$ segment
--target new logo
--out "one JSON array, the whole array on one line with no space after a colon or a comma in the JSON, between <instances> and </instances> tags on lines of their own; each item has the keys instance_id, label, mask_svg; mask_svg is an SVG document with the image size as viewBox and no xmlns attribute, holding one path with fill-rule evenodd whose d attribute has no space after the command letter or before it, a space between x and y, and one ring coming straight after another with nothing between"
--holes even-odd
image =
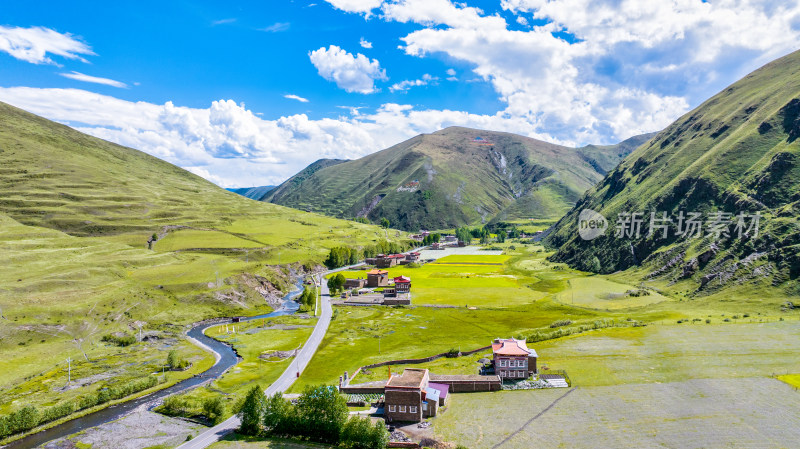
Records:
<instances>
[{"instance_id":1,"label":"new logo","mask_svg":"<svg viewBox=\"0 0 800 449\"><path fill-rule=\"evenodd\" d=\"M581 211L578 220L578 230L580 237L584 240L592 240L604 234L608 227L608 223L604 216L590 209L585 209Z\"/></svg>"}]
</instances>

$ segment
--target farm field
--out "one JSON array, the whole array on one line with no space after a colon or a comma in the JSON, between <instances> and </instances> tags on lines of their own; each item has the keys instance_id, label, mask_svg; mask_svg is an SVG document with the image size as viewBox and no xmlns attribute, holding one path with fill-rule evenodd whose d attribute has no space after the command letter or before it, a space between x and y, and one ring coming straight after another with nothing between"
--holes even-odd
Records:
<instances>
[{"instance_id":1,"label":"farm field","mask_svg":"<svg viewBox=\"0 0 800 449\"><path fill-rule=\"evenodd\" d=\"M576 278L568 280L568 288L556 295L556 300L563 303L595 309L620 309L643 306L669 300L670 299L654 291L646 290L647 295L639 296L632 296L627 292L640 291L634 287L595 276Z\"/></svg>"},{"instance_id":2,"label":"farm field","mask_svg":"<svg viewBox=\"0 0 800 449\"><path fill-rule=\"evenodd\" d=\"M533 447L593 448L602 447L628 448L671 447L694 448L723 447L794 447L800 438L799 415L800 395L785 384L774 379L745 377L737 379L694 379L676 382L583 387L574 390L560 389L452 395L448 408L434 420L433 430L438 439L464 444L471 449L486 449L496 447L507 449L525 449ZM550 410L544 410L563 396ZM528 422L542 412L541 416Z\"/></svg>"},{"instance_id":3,"label":"farm field","mask_svg":"<svg viewBox=\"0 0 800 449\"><path fill-rule=\"evenodd\" d=\"M760 441L770 447L792 447L791 440L800 437L797 427L800 396L791 386L770 377L774 374L799 371L800 359L792 344L800 335L800 321L784 321L771 323L654 325L643 328L608 329L530 345L538 351L540 364L555 369L566 369L576 389L502 446L510 448L534 447L543 443L557 447L633 447L670 446L680 440L682 447L758 446ZM528 391L453 395L448 410L435 419L434 430L441 439L467 444L472 448L488 448L506 438L568 390L557 389ZM501 408L515 407L511 413L500 413Z\"/></svg>"}]
</instances>

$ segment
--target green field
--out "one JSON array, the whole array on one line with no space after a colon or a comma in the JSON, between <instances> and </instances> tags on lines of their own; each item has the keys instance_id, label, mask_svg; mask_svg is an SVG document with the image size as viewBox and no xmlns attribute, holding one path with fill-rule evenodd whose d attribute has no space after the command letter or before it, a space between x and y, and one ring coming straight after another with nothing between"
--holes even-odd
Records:
<instances>
[{"instance_id":1,"label":"green field","mask_svg":"<svg viewBox=\"0 0 800 449\"><path fill-rule=\"evenodd\" d=\"M502 447L519 448L534 447L545 441L555 447L644 447L659 443L672 448L679 440L682 447L706 447L749 446L758 441L770 441L769 447L790 447L798 435L795 412L800 403L800 395L769 376L775 373L800 370L800 355L793 348L800 334L800 321L770 322L772 323L653 325L644 328L612 329L531 345L538 351L540 366L566 370L577 389L527 427L526 422L568 391L564 389L451 395L449 408L433 420L433 428L439 439L465 444L472 448L488 448L508 437L512 438ZM742 422L747 422L748 432L738 432Z\"/></svg>"},{"instance_id":2,"label":"green field","mask_svg":"<svg viewBox=\"0 0 800 449\"><path fill-rule=\"evenodd\" d=\"M178 396L197 407L191 408L194 412L199 413L202 400L221 394L226 403L226 416L230 414L234 403L245 395L248 390L257 385L265 389L280 376L294 360L294 356L262 358L258 356L276 351L292 351L300 348L312 332L317 319L303 315L293 315L254 320L233 324L223 324L206 329L206 335L230 344L243 360L206 386L189 391Z\"/></svg>"},{"instance_id":3,"label":"green field","mask_svg":"<svg viewBox=\"0 0 800 449\"><path fill-rule=\"evenodd\" d=\"M640 290L632 286L619 283L595 276L596 277L575 278L568 281L568 288L556 295L556 300L563 303L594 309L623 309L637 307L641 307L668 300L668 298L654 291L648 290ZM632 292L636 294L647 293L641 296L632 296Z\"/></svg>"},{"instance_id":4,"label":"green field","mask_svg":"<svg viewBox=\"0 0 800 449\"><path fill-rule=\"evenodd\" d=\"M216 449L331 449L332 446L309 442L304 442L293 440L289 440L273 438L266 439L254 438L250 438L238 435L224 437L226 438L208 447Z\"/></svg>"},{"instance_id":5,"label":"green field","mask_svg":"<svg viewBox=\"0 0 800 449\"><path fill-rule=\"evenodd\" d=\"M157 370L157 361L166 360L168 349L177 348L195 361L189 376L212 358L182 340L188 324L211 317L264 314L272 310L266 299L275 300L292 288L297 274L319 266L332 246L362 246L385 240L404 241L405 234L254 201L226 191L184 170L133 149L115 145L0 103L0 251L3 261L0 280L0 396L11 399L0 404L0 415L19 408L24 402L38 406L89 393ZM104 335L140 332L158 339L119 348L100 341ZM86 380L85 385L65 392L57 388L67 356L72 358L76 375ZM168 375L168 384L178 380L178 373ZM148 239L158 238L149 250ZM16 400L29 393L30 401Z\"/></svg>"}]
</instances>

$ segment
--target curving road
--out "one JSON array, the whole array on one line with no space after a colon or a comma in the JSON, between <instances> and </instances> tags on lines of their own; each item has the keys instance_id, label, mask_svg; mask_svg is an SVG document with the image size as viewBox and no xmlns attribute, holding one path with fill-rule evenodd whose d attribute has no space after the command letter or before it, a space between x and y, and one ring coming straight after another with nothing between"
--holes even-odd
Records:
<instances>
[{"instance_id":1,"label":"curving road","mask_svg":"<svg viewBox=\"0 0 800 449\"><path fill-rule=\"evenodd\" d=\"M309 363L321 342L330 324L332 313L329 290L323 276L338 271L349 269L363 264L364 263L329 271L316 277L321 286L320 302L322 310L317 323L311 335L290 365L275 382L265 390L265 394L269 396L273 395L277 392L284 392L294 383ZM181 445L178 449L203 449L216 442L239 427L240 421L238 417L234 416L225 421L203 432L193 439Z\"/></svg>"}]
</instances>

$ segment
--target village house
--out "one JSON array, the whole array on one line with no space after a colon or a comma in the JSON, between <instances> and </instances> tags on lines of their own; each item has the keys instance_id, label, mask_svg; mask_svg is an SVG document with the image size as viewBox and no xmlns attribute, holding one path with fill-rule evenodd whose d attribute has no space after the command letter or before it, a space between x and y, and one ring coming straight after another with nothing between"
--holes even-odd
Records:
<instances>
[{"instance_id":1,"label":"village house","mask_svg":"<svg viewBox=\"0 0 800 449\"><path fill-rule=\"evenodd\" d=\"M363 278L351 279L349 278L345 280L344 288L347 289L357 289L364 288L367 284L367 280Z\"/></svg>"},{"instance_id":2,"label":"village house","mask_svg":"<svg viewBox=\"0 0 800 449\"><path fill-rule=\"evenodd\" d=\"M419 422L426 418L436 416L438 408L446 404L449 388L446 384L431 383L428 369L406 368L401 375L393 374L385 386L384 395L385 399L384 414L387 422Z\"/></svg>"},{"instance_id":3,"label":"village house","mask_svg":"<svg viewBox=\"0 0 800 449\"><path fill-rule=\"evenodd\" d=\"M397 294L401 294L410 293L411 283L411 279L406 276L401 276L393 278L395 289Z\"/></svg>"},{"instance_id":4,"label":"village house","mask_svg":"<svg viewBox=\"0 0 800 449\"><path fill-rule=\"evenodd\" d=\"M401 254L395 254L389 255L379 254L376 258L375 264L377 268L390 268L400 264L398 263L406 257Z\"/></svg>"},{"instance_id":5,"label":"village house","mask_svg":"<svg viewBox=\"0 0 800 449\"><path fill-rule=\"evenodd\" d=\"M388 286L388 271L384 270L374 269L367 272L367 287L373 288L380 287Z\"/></svg>"},{"instance_id":6,"label":"village house","mask_svg":"<svg viewBox=\"0 0 800 449\"><path fill-rule=\"evenodd\" d=\"M407 263L419 261L420 257L420 253L418 252L411 252L407 254L406 253L405 259Z\"/></svg>"},{"instance_id":7,"label":"village house","mask_svg":"<svg viewBox=\"0 0 800 449\"><path fill-rule=\"evenodd\" d=\"M518 340L513 338L507 339L498 339L494 340L492 344L493 358L493 363L495 372L502 380L509 379L524 379L529 377L537 372L537 354L534 350L527 348L525 340Z\"/></svg>"}]
</instances>

